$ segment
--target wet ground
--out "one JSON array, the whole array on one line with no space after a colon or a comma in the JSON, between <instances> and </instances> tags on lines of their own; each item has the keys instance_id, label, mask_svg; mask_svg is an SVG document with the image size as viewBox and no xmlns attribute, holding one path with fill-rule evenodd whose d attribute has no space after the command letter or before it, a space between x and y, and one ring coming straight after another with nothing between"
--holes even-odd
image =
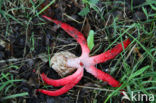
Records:
<instances>
[{"instance_id":1,"label":"wet ground","mask_svg":"<svg viewBox=\"0 0 156 103\"><path fill-rule=\"evenodd\" d=\"M34 16L35 14L34 10L25 9L11 10L7 12L9 15L13 15L15 17L14 19L6 15L6 19L1 12L0 19L0 71L1 75L0 80L0 84L5 83L10 80L22 80L19 82L14 82L10 81L2 90L0 88L0 97L3 97L15 94L26 92L28 93L28 95L9 99L1 101L4 103L103 103L103 99L104 101L108 95L105 91L97 91L93 89L94 88L100 88L104 86L108 86L107 83L100 82L95 78L88 73L85 72L83 79L79 83L79 84L65 94L56 97L52 97L45 95L41 93L36 93L35 89L41 88L45 88L53 90L57 88L44 84L40 77L40 73L44 72L44 73L48 74L48 77L56 79L61 78L49 65L49 60L52 55L56 52L68 50L80 57L81 53L80 46L76 42L76 41L64 32L64 31L54 24L43 19L40 15L45 15L67 23L72 26L76 28L83 33L86 38L88 37L88 34L91 29L96 31L97 35L95 37L95 45L92 51L92 55L102 53L105 48L109 45L109 41L110 43L120 35L115 34L115 29L111 26L115 19L115 17L118 17L118 20L121 21L121 26L130 24L136 22L136 23L141 21L145 23L144 26L150 27L151 24L145 22L148 18L140 5L146 1L144 0L135 0L131 3L130 0L120 0L117 2L113 1L109 1L107 4L105 0L99 0L96 5L99 10L99 14L92 7L86 17L78 14L87 4L83 4L80 0L58 0L47 9L38 16ZM112 61L109 61L104 64L98 65L99 69L106 68L104 71L110 73L109 68L115 65L116 60ZM18 2L11 2L15 5L12 5L5 1L6 2L5 6L2 5L1 9L5 11L11 6L20 7L20 3L19 5ZM42 10L50 1L47 0L44 2L40 6L38 2L34 0L34 4L39 6L36 11ZM114 96L112 103L116 103L120 102L121 98L117 96ZM144 6L148 13L152 13L154 12L149 5ZM24 6L32 8L33 6L30 2ZM79 86L93 87L90 90ZM137 33L135 31L134 35L138 37ZM119 80L120 75L115 77ZM138 54L143 51L140 50ZM125 35L123 38L127 38ZM131 33L134 32L132 29ZM131 62L130 60L127 62Z\"/></svg>"}]
</instances>

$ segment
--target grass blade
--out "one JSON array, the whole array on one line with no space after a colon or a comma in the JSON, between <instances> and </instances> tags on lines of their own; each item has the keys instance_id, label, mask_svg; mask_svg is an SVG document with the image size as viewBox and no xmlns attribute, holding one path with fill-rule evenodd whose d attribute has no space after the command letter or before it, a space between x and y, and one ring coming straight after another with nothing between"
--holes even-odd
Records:
<instances>
[{"instance_id":1,"label":"grass blade","mask_svg":"<svg viewBox=\"0 0 156 103\"><path fill-rule=\"evenodd\" d=\"M144 67L139 70L138 70L134 73L130 75L129 80L130 80L141 74L146 70L151 67L148 65Z\"/></svg>"},{"instance_id":2,"label":"grass blade","mask_svg":"<svg viewBox=\"0 0 156 103\"><path fill-rule=\"evenodd\" d=\"M2 100L4 100L14 98L26 96L28 95L28 92L24 92L22 93L14 94L9 96L3 97Z\"/></svg>"}]
</instances>

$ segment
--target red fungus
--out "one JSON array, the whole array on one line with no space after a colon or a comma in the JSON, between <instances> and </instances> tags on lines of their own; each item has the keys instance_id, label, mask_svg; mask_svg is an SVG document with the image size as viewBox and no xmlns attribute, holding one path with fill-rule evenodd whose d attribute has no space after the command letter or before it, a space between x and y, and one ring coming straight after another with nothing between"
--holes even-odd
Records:
<instances>
[{"instance_id":1,"label":"red fungus","mask_svg":"<svg viewBox=\"0 0 156 103\"><path fill-rule=\"evenodd\" d=\"M130 44L130 40L128 39L124 41L123 40L123 45L122 47L122 43L121 43L117 45L113 48L112 49L100 54L95 56L89 57L89 53L90 51L87 45L87 42L83 34L73 27L65 23L63 23L57 20L52 19L46 16L42 16L52 22L53 22L58 25L63 29L79 43L81 47L82 51L82 53L80 57L75 58L67 60L67 66L70 67L77 68L76 72L71 75L58 80L51 79L49 78L43 73L41 76L44 82L50 85L55 86L65 86L55 91L51 91L40 89L36 90L47 95L52 96L58 96L63 94L70 90L75 85L80 81L83 76L83 71L85 67L86 71L90 73L97 78L101 80L106 82L113 87L119 87L121 84L110 75L96 68L95 65L99 63L105 62L111 59L112 59L120 53L123 49L123 46L125 48Z\"/></svg>"}]
</instances>

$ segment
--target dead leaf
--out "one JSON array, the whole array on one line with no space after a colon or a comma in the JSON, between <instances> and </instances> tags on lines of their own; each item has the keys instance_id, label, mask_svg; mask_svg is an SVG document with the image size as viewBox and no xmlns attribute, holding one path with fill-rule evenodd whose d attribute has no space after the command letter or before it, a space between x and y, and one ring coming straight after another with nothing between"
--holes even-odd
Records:
<instances>
[{"instance_id":1,"label":"dead leaf","mask_svg":"<svg viewBox=\"0 0 156 103\"><path fill-rule=\"evenodd\" d=\"M134 49L134 53L137 53L140 59L141 57L142 59L142 55L137 47L135 48Z\"/></svg>"},{"instance_id":2,"label":"dead leaf","mask_svg":"<svg viewBox=\"0 0 156 103\"><path fill-rule=\"evenodd\" d=\"M89 32L91 28L91 27L89 23L87 18L85 21L85 23L82 29L82 32L87 39Z\"/></svg>"}]
</instances>

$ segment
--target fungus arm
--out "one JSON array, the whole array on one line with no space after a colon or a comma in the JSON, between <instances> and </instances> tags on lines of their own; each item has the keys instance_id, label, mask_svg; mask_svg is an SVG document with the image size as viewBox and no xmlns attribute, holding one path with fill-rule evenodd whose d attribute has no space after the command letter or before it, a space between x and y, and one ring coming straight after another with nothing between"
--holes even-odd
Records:
<instances>
[{"instance_id":1,"label":"fungus arm","mask_svg":"<svg viewBox=\"0 0 156 103\"><path fill-rule=\"evenodd\" d=\"M46 90L42 89L40 89L36 90L44 94L51 96L58 96L63 94L67 92L77 84L81 79L83 75L83 68L81 68L82 72L80 72L79 76L78 76L75 78L73 78L75 79L71 81L63 87L57 90L53 91Z\"/></svg>"},{"instance_id":2,"label":"fungus arm","mask_svg":"<svg viewBox=\"0 0 156 103\"><path fill-rule=\"evenodd\" d=\"M63 86L71 82L72 81L74 81L76 77L77 78L80 74L81 76L82 71L83 72L81 68L80 68L76 70L76 72L69 76L65 77L61 79L56 80L48 78L43 72L41 75L41 77L43 81L49 85L56 86Z\"/></svg>"},{"instance_id":3,"label":"fungus arm","mask_svg":"<svg viewBox=\"0 0 156 103\"><path fill-rule=\"evenodd\" d=\"M103 81L108 82L108 84L112 86L113 87L119 87L121 84L110 75L100 70L93 66L88 67L90 68L86 68L87 72L91 73L92 75L99 79Z\"/></svg>"},{"instance_id":4,"label":"fungus arm","mask_svg":"<svg viewBox=\"0 0 156 103\"><path fill-rule=\"evenodd\" d=\"M57 20L55 20L51 18L44 15L43 16L43 17L50 21L51 21L58 25L64 30L77 41L80 45L82 49L82 54L89 54L90 51L87 45L87 42L85 38L81 32L80 32L75 28L67 24Z\"/></svg>"},{"instance_id":5,"label":"fungus arm","mask_svg":"<svg viewBox=\"0 0 156 103\"><path fill-rule=\"evenodd\" d=\"M121 43L117 45L113 48L112 49L100 54L96 56L90 57L90 61L91 61L93 65L100 63L102 63L114 58L116 56L121 52L123 51L122 43ZM123 40L123 45L125 49L130 43L130 40L128 39L124 41Z\"/></svg>"}]
</instances>

